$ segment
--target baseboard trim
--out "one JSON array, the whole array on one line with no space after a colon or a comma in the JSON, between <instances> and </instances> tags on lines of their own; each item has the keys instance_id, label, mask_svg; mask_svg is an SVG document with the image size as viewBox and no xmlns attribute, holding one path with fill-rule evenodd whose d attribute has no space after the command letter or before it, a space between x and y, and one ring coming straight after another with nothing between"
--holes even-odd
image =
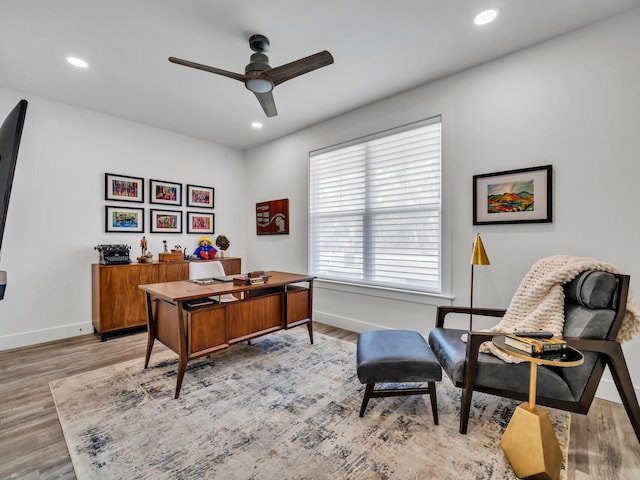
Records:
<instances>
[{"instance_id":1,"label":"baseboard trim","mask_svg":"<svg viewBox=\"0 0 640 480\"><path fill-rule=\"evenodd\" d=\"M358 333L362 333L368 331L383 329L389 329L386 327L368 322L336 316L325 312L319 312L314 310L313 315L313 320L325 324Z\"/></svg>"},{"instance_id":2,"label":"baseboard trim","mask_svg":"<svg viewBox=\"0 0 640 480\"><path fill-rule=\"evenodd\" d=\"M91 322L82 322L57 327L37 330L10 335L0 336L0 351L8 350L21 347L28 346L71 337L82 335L93 332L93 327Z\"/></svg>"},{"instance_id":3,"label":"baseboard trim","mask_svg":"<svg viewBox=\"0 0 640 480\"><path fill-rule=\"evenodd\" d=\"M596 392L596 397L602 399L610 401L621 404L622 402L617 389L613 380L609 378L602 378ZM640 402L640 386L634 385L634 389L636 396Z\"/></svg>"}]
</instances>

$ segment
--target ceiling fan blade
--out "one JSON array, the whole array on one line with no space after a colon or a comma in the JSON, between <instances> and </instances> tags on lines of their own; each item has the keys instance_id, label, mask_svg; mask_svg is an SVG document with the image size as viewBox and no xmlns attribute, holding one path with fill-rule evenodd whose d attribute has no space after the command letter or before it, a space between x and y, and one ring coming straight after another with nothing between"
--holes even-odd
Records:
<instances>
[{"instance_id":1,"label":"ceiling fan blade","mask_svg":"<svg viewBox=\"0 0 640 480\"><path fill-rule=\"evenodd\" d=\"M301 59L265 71L261 74L269 79L273 82L274 86L278 85L288 80L328 65L332 64L334 60L331 54L326 50Z\"/></svg>"},{"instance_id":2,"label":"ceiling fan blade","mask_svg":"<svg viewBox=\"0 0 640 480\"><path fill-rule=\"evenodd\" d=\"M272 92L264 93L254 93L263 109L267 117L272 117L277 116L278 112L277 111Z\"/></svg>"},{"instance_id":3,"label":"ceiling fan blade","mask_svg":"<svg viewBox=\"0 0 640 480\"><path fill-rule=\"evenodd\" d=\"M237 80L244 82L249 78L245 75L244 75L229 71L185 60L174 57L169 57L169 61L173 63L193 68L220 75Z\"/></svg>"}]
</instances>

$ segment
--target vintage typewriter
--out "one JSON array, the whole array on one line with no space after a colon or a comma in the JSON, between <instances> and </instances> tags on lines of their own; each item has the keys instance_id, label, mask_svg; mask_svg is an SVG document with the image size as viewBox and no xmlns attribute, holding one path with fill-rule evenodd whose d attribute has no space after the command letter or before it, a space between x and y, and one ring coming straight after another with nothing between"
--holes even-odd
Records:
<instances>
[{"instance_id":1,"label":"vintage typewriter","mask_svg":"<svg viewBox=\"0 0 640 480\"><path fill-rule=\"evenodd\" d=\"M129 255L130 246L121 244L108 244L106 245L98 245L93 248L99 252L99 262L102 264L112 265L113 264L126 264L131 263Z\"/></svg>"}]
</instances>

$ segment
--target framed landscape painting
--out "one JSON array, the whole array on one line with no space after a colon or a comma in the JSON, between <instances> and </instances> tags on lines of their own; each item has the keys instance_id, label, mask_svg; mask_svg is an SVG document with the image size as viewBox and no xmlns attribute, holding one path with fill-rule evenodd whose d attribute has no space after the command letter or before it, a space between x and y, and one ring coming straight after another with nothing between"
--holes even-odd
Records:
<instances>
[{"instance_id":1,"label":"framed landscape painting","mask_svg":"<svg viewBox=\"0 0 640 480\"><path fill-rule=\"evenodd\" d=\"M187 233L191 233L214 234L214 213L191 212L187 212Z\"/></svg>"},{"instance_id":2,"label":"framed landscape painting","mask_svg":"<svg viewBox=\"0 0 640 480\"><path fill-rule=\"evenodd\" d=\"M144 208L134 208L111 206L105 206L105 232L117 232L140 233L144 232Z\"/></svg>"},{"instance_id":3,"label":"framed landscape painting","mask_svg":"<svg viewBox=\"0 0 640 480\"><path fill-rule=\"evenodd\" d=\"M187 185L187 201L186 203L188 207L214 208L214 188L210 187L193 185Z\"/></svg>"},{"instance_id":4,"label":"framed landscape painting","mask_svg":"<svg viewBox=\"0 0 640 480\"><path fill-rule=\"evenodd\" d=\"M552 222L552 165L541 166L473 176L473 225L493 224L540 223Z\"/></svg>"},{"instance_id":5,"label":"framed landscape painting","mask_svg":"<svg viewBox=\"0 0 640 480\"><path fill-rule=\"evenodd\" d=\"M144 200L144 180L143 178L105 173L105 199L108 200L118 201L137 202L142 203Z\"/></svg>"},{"instance_id":6,"label":"framed landscape painting","mask_svg":"<svg viewBox=\"0 0 640 480\"><path fill-rule=\"evenodd\" d=\"M179 206L182 205L182 184L158 180L151 179L149 180L150 194L150 203L173 205Z\"/></svg>"},{"instance_id":7,"label":"framed landscape painting","mask_svg":"<svg viewBox=\"0 0 640 480\"><path fill-rule=\"evenodd\" d=\"M150 229L151 233L182 233L182 211L174 211L150 209Z\"/></svg>"}]
</instances>

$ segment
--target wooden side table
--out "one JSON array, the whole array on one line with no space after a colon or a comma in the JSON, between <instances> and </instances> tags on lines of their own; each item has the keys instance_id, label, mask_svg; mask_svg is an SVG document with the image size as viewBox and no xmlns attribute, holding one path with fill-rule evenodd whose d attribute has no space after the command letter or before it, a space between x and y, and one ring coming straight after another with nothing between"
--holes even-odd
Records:
<instances>
[{"instance_id":1,"label":"wooden side table","mask_svg":"<svg viewBox=\"0 0 640 480\"><path fill-rule=\"evenodd\" d=\"M530 362L530 374L529 401L522 404L517 407L499 443L518 478L530 478L555 480L559 479L562 463L562 453L550 419L546 410L536 406L537 365L546 365L560 367L579 366L584 360L582 353L569 346L562 356L534 356L506 345L504 334L493 338L492 343L501 351L516 358Z\"/></svg>"}]
</instances>

